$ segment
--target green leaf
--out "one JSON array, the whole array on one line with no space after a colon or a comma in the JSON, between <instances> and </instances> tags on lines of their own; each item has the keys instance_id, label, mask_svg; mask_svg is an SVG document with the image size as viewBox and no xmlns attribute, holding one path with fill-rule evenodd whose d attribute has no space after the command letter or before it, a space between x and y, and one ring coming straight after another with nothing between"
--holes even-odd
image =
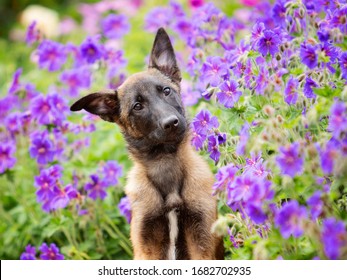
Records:
<instances>
[{"instance_id":1,"label":"green leaf","mask_svg":"<svg viewBox=\"0 0 347 280\"><path fill-rule=\"evenodd\" d=\"M332 98L338 96L340 96L342 89L338 88L334 88L330 87L327 85L323 86L325 87L319 88L312 88L312 89L316 95L328 98Z\"/></svg>"}]
</instances>

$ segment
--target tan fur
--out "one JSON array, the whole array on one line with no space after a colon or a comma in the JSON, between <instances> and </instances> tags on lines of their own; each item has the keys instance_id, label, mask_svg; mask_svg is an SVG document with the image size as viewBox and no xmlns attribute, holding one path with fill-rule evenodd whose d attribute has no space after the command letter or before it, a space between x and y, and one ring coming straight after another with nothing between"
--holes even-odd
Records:
<instances>
[{"instance_id":1,"label":"tan fur","mask_svg":"<svg viewBox=\"0 0 347 280\"><path fill-rule=\"evenodd\" d=\"M213 222L217 219L216 204L216 199L212 197L212 186L214 178L207 164L192 148L188 140L179 149L177 158L172 158L172 162L168 164L144 165L135 160L135 165L128 174L128 179L125 191L131 202L133 216L131 224L131 238L134 250L134 259L160 259L160 242L163 238L158 232L158 240L157 244L147 244L141 240L141 225L146 213L150 213L159 209L165 207L165 203L160 195L151 184L147 177L148 168L153 168L156 172L170 176L172 171L172 163L178 170L177 165L182 169L187 170L188 174L187 179L184 184L183 191L181 199L174 195L171 197L176 197L176 202L182 199L190 207L195 209L204 213L207 220L205 223L206 227L203 229L199 228L198 230L205 230L208 237L203 244L197 244L194 237L197 229L195 224L190 229L186 230L185 237L187 241L188 253L191 259L215 259L216 248L221 240L211 233L211 229Z\"/></svg>"}]
</instances>

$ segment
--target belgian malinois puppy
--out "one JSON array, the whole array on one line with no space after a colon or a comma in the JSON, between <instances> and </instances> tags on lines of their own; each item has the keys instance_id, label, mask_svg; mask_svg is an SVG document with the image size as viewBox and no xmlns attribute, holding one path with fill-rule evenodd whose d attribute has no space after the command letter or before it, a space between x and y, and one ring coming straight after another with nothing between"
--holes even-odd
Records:
<instances>
[{"instance_id":1,"label":"belgian malinois puppy","mask_svg":"<svg viewBox=\"0 0 347 280\"><path fill-rule=\"evenodd\" d=\"M207 164L192 148L190 140L190 132L180 94L180 87L181 75L170 40L164 29L160 28L157 33L152 50L147 71L141 72L130 76L117 90L93 93L79 100L71 106L71 111L85 110L100 117L105 120L119 125L128 145L128 150L134 163L133 169L129 172L126 188L126 193L130 200L132 209L131 232L131 239L133 246L135 259L222 259L224 254L222 240L211 232L211 227L217 218L216 200L211 194L211 188L214 178Z\"/></svg>"}]
</instances>

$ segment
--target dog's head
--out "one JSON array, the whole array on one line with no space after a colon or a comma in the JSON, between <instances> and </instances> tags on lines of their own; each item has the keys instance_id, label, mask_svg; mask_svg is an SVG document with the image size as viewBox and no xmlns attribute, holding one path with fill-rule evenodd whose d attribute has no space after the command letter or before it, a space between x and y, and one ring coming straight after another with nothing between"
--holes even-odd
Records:
<instances>
[{"instance_id":1,"label":"dog's head","mask_svg":"<svg viewBox=\"0 0 347 280\"><path fill-rule=\"evenodd\" d=\"M84 109L93 114L100 116L104 120L117 123L121 128L130 148L143 152L153 150L157 151L170 152L183 140L187 130L187 123L181 99L180 90L181 73L177 65L175 54L169 38L164 29L160 28L157 32L151 53L147 71L141 72L130 76L118 89L110 91L93 93L80 99L71 106L71 111L78 111Z\"/></svg>"}]
</instances>

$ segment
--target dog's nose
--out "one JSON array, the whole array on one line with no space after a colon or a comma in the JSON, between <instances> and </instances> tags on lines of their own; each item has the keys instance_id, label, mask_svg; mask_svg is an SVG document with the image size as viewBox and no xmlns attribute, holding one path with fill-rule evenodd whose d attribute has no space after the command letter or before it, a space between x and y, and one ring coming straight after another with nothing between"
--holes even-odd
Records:
<instances>
[{"instance_id":1,"label":"dog's nose","mask_svg":"<svg viewBox=\"0 0 347 280\"><path fill-rule=\"evenodd\" d=\"M174 128L178 126L179 122L178 118L174 115L170 116L166 118L162 121L162 128L165 130L169 130Z\"/></svg>"}]
</instances>

